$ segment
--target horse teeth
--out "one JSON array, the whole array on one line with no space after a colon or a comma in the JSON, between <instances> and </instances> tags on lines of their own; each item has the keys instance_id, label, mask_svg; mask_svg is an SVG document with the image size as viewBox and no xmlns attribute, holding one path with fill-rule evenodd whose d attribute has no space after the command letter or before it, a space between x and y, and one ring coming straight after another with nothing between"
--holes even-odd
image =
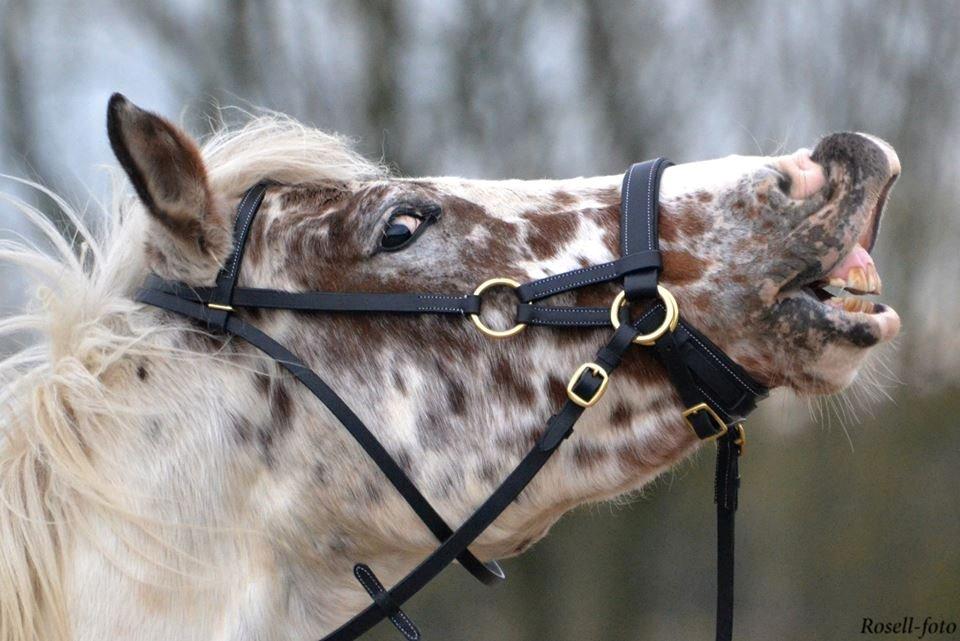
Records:
<instances>
[{"instance_id":1,"label":"horse teeth","mask_svg":"<svg viewBox=\"0 0 960 641\"><path fill-rule=\"evenodd\" d=\"M842 299L842 306L845 312L857 312L859 313L872 311L874 305L869 301L864 300L852 297L847 297Z\"/></svg>"},{"instance_id":2,"label":"horse teeth","mask_svg":"<svg viewBox=\"0 0 960 641\"><path fill-rule=\"evenodd\" d=\"M834 277L829 279L828 285L833 287L844 288L847 284L845 280L841 278Z\"/></svg>"},{"instance_id":3,"label":"horse teeth","mask_svg":"<svg viewBox=\"0 0 960 641\"><path fill-rule=\"evenodd\" d=\"M851 290L855 290L859 292L867 291L867 275L862 267L857 266L850 268L846 276L846 287Z\"/></svg>"},{"instance_id":4,"label":"horse teeth","mask_svg":"<svg viewBox=\"0 0 960 641\"><path fill-rule=\"evenodd\" d=\"M845 279L842 283L836 282L842 280L836 277L830 280L830 285L840 286L854 293L861 294L879 294L881 289L881 279L875 267L871 264L864 267L856 266L849 269Z\"/></svg>"},{"instance_id":5,"label":"horse teeth","mask_svg":"<svg viewBox=\"0 0 960 641\"><path fill-rule=\"evenodd\" d=\"M868 281L870 287L869 292L875 294L881 294L882 283L878 272L876 268L873 264L869 264L867 269Z\"/></svg>"}]
</instances>

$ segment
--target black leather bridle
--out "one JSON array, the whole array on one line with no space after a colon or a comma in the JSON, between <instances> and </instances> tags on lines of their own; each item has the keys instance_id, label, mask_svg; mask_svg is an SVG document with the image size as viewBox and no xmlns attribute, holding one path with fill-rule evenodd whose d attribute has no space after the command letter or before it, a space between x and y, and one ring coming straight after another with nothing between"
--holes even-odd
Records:
<instances>
[{"instance_id":1,"label":"black leather bridle","mask_svg":"<svg viewBox=\"0 0 960 641\"><path fill-rule=\"evenodd\" d=\"M418 641L421 633L399 607L455 560L481 581L490 584L506 577L497 562L481 563L467 547L512 503L570 434L582 413L602 398L612 373L631 345L649 346L665 369L685 408L682 415L699 439L718 442L715 488L718 553L716 640L731 639L733 611L734 523L739 483L738 461L745 441L741 422L769 392L704 336L680 318L677 302L666 288L658 284L661 262L658 246L659 177L671 163L661 158L633 165L624 176L621 203L621 258L521 284L506 278L490 279L469 295L425 294L294 292L236 287L247 238L269 183L256 184L241 198L235 223L233 252L212 287L195 287L150 275L135 299L201 321L210 330L241 337L287 369L336 416L439 541L439 547L388 591L368 566L357 562L353 573L374 602L321 641L352 641L386 617L410 641ZM314 371L278 342L232 312L239 307L353 313L382 312L468 316L486 336L511 336L529 325L615 328L611 337L591 361L580 366L569 379L566 402L548 421L538 442L476 511L454 531L439 515L390 454L348 406ZM518 298L516 325L507 331L492 330L480 320L481 296L488 287L511 286ZM557 294L608 281L623 281L623 290L608 308L546 306L537 302ZM635 321L629 320L628 304L641 301L657 301Z\"/></svg>"}]
</instances>

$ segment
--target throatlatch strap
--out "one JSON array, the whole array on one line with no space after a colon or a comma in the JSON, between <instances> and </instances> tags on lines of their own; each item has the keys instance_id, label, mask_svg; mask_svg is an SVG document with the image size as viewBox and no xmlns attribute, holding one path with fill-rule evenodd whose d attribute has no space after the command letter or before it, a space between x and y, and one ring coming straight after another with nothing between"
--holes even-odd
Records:
<instances>
[{"instance_id":1,"label":"throatlatch strap","mask_svg":"<svg viewBox=\"0 0 960 641\"><path fill-rule=\"evenodd\" d=\"M673 163L663 158L656 159L635 164L625 173L621 194L621 255L625 257L636 252L654 252L659 250L658 235L659 186L662 172ZM624 289L628 301L656 298L660 264L626 275L624 279Z\"/></svg>"}]
</instances>

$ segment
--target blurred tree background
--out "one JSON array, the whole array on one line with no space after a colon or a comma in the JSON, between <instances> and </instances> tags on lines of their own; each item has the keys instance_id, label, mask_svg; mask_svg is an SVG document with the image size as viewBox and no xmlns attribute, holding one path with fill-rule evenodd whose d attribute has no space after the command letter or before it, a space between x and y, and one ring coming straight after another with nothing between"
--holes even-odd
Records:
<instances>
[{"instance_id":1,"label":"blurred tree background","mask_svg":"<svg viewBox=\"0 0 960 641\"><path fill-rule=\"evenodd\" d=\"M960 343L955 327L960 321L960 164L960 4L953 2L789 2L691 0L503 3L481 0L407 0L395 2L109 1L0 0L0 172L37 179L82 205L106 195L105 179L94 166L112 161L103 125L107 96L118 89L145 107L180 119L197 135L208 130L220 104L277 109L321 127L357 137L362 151L390 162L403 174L457 174L483 178L617 174L633 161L661 154L680 162L737 153L771 153L813 145L820 135L835 130L864 130L885 138L899 150L904 170L885 217L876 255L888 300L904 317L903 336L846 395L814 405L777 393L750 423L738 543L738 637L779 639L863 639L861 618L935 617L960 622ZM712 635L714 553L711 446L628 502L583 509L561 521L548 538L522 557L505 563L511 580L488 592L457 571L448 572L408 609L429 638L470 640L699 639ZM14 273L0 280L6 310L23 300ZM0 227L16 231L22 226L11 209L0 209ZM382 626L370 638L394 639L396 631ZM1 189L33 197L7 180Z\"/></svg>"}]
</instances>

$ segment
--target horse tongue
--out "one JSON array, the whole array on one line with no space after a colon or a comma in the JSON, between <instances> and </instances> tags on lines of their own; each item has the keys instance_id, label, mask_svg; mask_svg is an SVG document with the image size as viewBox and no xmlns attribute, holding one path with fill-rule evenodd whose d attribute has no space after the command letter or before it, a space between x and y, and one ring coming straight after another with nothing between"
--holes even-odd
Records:
<instances>
[{"instance_id":1,"label":"horse tongue","mask_svg":"<svg viewBox=\"0 0 960 641\"><path fill-rule=\"evenodd\" d=\"M844 288L857 293L869 293L880 294L881 281L872 258L865 248L858 243L845 259L827 275L830 285Z\"/></svg>"}]
</instances>

